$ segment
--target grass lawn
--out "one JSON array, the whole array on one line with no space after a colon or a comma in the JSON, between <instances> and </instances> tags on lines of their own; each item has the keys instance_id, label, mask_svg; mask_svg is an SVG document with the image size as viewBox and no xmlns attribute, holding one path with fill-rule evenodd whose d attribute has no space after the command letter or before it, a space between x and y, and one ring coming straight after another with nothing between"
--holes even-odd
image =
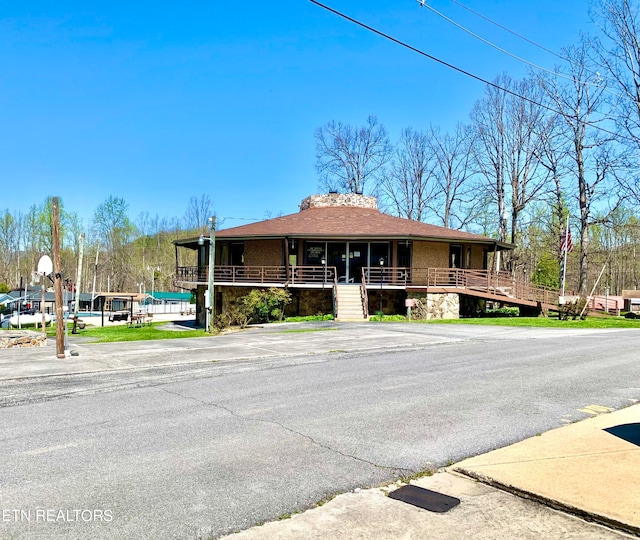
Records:
<instances>
[{"instance_id":1,"label":"grass lawn","mask_svg":"<svg viewBox=\"0 0 640 540\"><path fill-rule=\"evenodd\" d=\"M159 322L149 326L133 327L129 327L125 324L119 325L100 327L88 326L84 329L79 331L75 335L71 333L71 325L69 325L69 337L71 341L75 336L94 338L95 343L106 342L137 341L146 340L173 339L202 337L210 335L203 329L185 330L163 330L157 327L167 323ZM55 337L55 325L47 328L47 335L51 337Z\"/></svg>"}]
</instances>

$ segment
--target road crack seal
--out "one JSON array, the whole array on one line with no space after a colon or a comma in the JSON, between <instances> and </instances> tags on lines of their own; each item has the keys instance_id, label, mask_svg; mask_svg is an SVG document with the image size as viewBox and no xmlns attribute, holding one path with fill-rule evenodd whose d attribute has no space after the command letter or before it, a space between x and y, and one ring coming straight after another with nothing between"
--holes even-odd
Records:
<instances>
[{"instance_id":1,"label":"road crack seal","mask_svg":"<svg viewBox=\"0 0 640 540\"><path fill-rule=\"evenodd\" d=\"M213 407L224 411L232 416L241 420L273 425L277 426L290 433L308 440L314 445L346 458L354 460L374 467L380 469L394 472L395 475L405 476L408 473L413 475L416 471L402 467L395 467L378 464L374 462L343 452L321 442L306 434L297 431L277 421L255 418L250 418L236 412L228 407L217 403L206 401L163 388L161 390L172 395L198 403L209 407Z\"/></svg>"}]
</instances>

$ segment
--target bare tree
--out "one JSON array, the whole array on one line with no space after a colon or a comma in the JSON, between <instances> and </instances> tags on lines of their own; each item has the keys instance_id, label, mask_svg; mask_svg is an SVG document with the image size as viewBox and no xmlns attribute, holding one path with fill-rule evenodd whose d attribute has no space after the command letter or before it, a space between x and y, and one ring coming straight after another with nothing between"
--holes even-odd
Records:
<instances>
[{"instance_id":1,"label":"bare tree","mask_svg":"<svg viewBox=\"0 0 640 540\"><path fill-rule=\"evenodd\" d=\"M73 252L76 256L79 254L80 248L81 237L84 233L84 229L83 222L77 212L67 213L65 221L67 226L66 234L68 243L71 247Z\"/></svg>"},{"instance_id":2,"label":"bare tree","mask_svg":"<svg viewBox=\"0 0 640 540\"><path fill-rule=\"evenodd\" d=\"M570 157L573 163L572 172L576 181L576 190L574 194L577 200L579 215L580 255L578 291L583 294L587 288L587 281L589 246L589 227L607 218L607 213L598 217L596 211L600 202L609 195L614 195L610 182L613 178L613 171L618 165L618 161L611 148L612 137L594 128L607 119L602 110L605 106L604 94L605 88L603 81L593 84L593 75L596 71L589 58L590 44L586 38L582 38L579 45L565 49L563 56L568 59L569 67L565 74L571 82L566 82L567 78L560 79L549 76L541 76L540 81L548 96L561 117ZM618 206L619 199L609 204L610 210Z\"/></svg>"},{"instance_id":3,"label":"bare tree","mask_svg":"<svg viewBox=\"0 0 640 540\"><path fill-rule=\"evenodd\" d=\"M366 125L358 128L338 122L332 121L317 129L315 133L316 145L316 169L320 176L320 183L323 188L350 193L363 193L368 180L378 181L384 165L389 161L392 149L386 130L378 121L375 116L369 116Z\"/></svg>"},{"instance_id":4,"label":"bare tree","mask_svg":"<svg viewBox=\"0 0 640 540\"><path fill-rule=\"evenodd\" d=\"M485 184L494 199L498 212L501 239L507 240L507 214L511 219L510 242L517 243L520 216L529 204L538 198L547 185L548 177L547 170L541 167L539 157L545 141L545 110L536 104L541 101L542 92L539 85L531 79L516 81L505 75L495 79L495 86L488 86L483 99L476 103L472 113L476 136L475 154L477 168L486 180Z\"/></svg>"},{"instance_id":5,"label":"bare tree","mask_svg":"<svg viewBox=\"0 0 640 540\"><path fill-rule=\"evenodd\" d=\"M452 133L442 133L439 128L431 125L428 132L427 140L432 153L434 165L432 173L435 179L435 196L428 199L427 203L433 214L437 216L443 226L459 229L465 228L477 215L477 210L482 200L476 196L476 190L473 183L474 169L472 162L471 148L473 143L474 132L468 127L458 124Z\"/></svg>"},{"instance_id":6,"label":"bare tree","mask_svg":"<svg viewBox=\"0 0 640 540\"><path fill-rule=\"evenodd\" d=\"M547 188L550 176L549 171L540 165L540 158L546 139L545 132L547 128L546 109L538 105L544 94L537 82L531 79L516 81L506 75L502 75L486 88L484 97L475 104L471 116L475 132L474 159L478 171L484 180L484 188L493 202L497 215L499 238L514 244L518 242L522 218L530 204L541 199ZM514 272L521 253L517 250L510 254L505 266ZM506 229L510 217L511 228L509 236Z\"/></svg>"},{"instance_id":7,"label":"bare tree","mask_svg":"<svg viewBox=\"0 0 640 540\"><path fill-rule=\"evenodd\" d=\"M512 83L512 89L519 95L529 99L523 99L513 96L508 99L507 116L510 128L506 131L507 142L507 176L509 181L511 196L510 212L511 216L511 230L510 241L514 244L518 242L519 232L519 220L520 216L531 202L538 199L543 191L547 188L549 177L548 170L540 166L539 156L547 139L545 129L548 125L545 118L546 110L536 104L543 100L544 93L539 84L530 78Z\"/></svg>"},{"instance_id":8,"label":"bare tree","mask_svg":"<svg viewBox=\"0 0 640 540\"><path fill-rule=\"evenodd\" d=\"M407 128L402 131L399 142L394 151L389 166L383 175L379 187L386 204L394 214L410 219L421 221L425 218L428 205L430 200L434 195L435 185L433 177L433 170L432 155L427 135L423 132Z\"/></svg>"},{"instance_id":9,"label":"bare tree","mask_svg":"<svg viewBox=\"0 0 640 540\"><path fill-rule=\"evenodd\" d=\"M640 18L638 3L632 0L600 0L593 5L591 16L601 29L605 39L595 42L595 50L599 63L606 68L604 74L611 84L612 92L613 114L618 128L623 135L621 142L631 147L631 151L627 155L627 173L619 177L622 188L638 202L640 202L640 182L636 172L638 167L640 144Z\"/></svg>"},{"instance_id":10,"label":"bare tree","mask_svg":"<svg viewBox=\"0 0 640 540\"><path fill-rule=\"evenodd\" d=\"M128 244L134 238L135 227L127 215L128 205L124 199L110 196L94 211L92 231L95 241L104 248L108 270L107 276L111 280L114 290L124 290L129 283L128 271L130 267L129 263L131 254Z\"/></svg>"},{"instance_id":11,"label":"bare tree","mask_svg":"<svg viewBox=\"0 0 640 540\"><path fill-rule=\"evenodd\" d=\"M186 229L198 229L207 226L209 217L214 216L211 199L208 195L202 194L200 197L192 196L189 200L184 219Z\"/></svg>"},{"instance_id":12,"label":"bare tree","mask_svg":"<svg viewBox=\"0 0 640 540\"><path fill-rule=\"evenodd\" d=\"M561 283L562 277L562 269L559 262L563 260L563 254L561 248L561 238L565 230L566 219L569 215L565 185L571 169L569 155L566 138L561 131L564 122L559 115L549 114L542 128L542 138L538 158L541 167L545 168L550 179L550 187L547 192L549 199L549 205L551 209L550 222L548 226L555 247L551 249L558 264L558 278L557 283Z\"/></svg>"},{"instance_id":13,"label":"bare tree","mask_svg":"<svg viewBox=\"0 0 640 540\"><path fill-rule=\"evenodd\" d=\"M22 217L20 214L13 216L7 208L0 216L0 283L14 284L19 278L20 254L20 233Z\"/></svg>"},{"instance_id":14,"label":"bare tree","mask_svg":"<svg viewBox=\"0 0 640 540\"><path fill-rule=\"evenodd\" d=\"M475 132L472 150L475 167L485 180L485 189L494 204L497 211L499 236L502 241L506 239L506 191L505 177L506 171L505 152L507 143L506 134L506 121L507 93L495 86L486 86L484 97L476 102L471 113L472 126ZM510 80L505 75L496 79L496 86Z\"/></svg>"}]
</instances>

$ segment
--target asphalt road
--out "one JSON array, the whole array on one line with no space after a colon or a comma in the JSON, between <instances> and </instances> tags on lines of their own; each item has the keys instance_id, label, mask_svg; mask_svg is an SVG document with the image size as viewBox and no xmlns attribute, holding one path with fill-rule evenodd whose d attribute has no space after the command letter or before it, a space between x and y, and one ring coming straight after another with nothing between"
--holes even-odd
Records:
<instances>
[{"instance_id":1,"label":"asphalt road","mask_svg":"<svg viewBox=\"0 0 640 540\"><path fill-rule=\"evenodd\" d=\"M438 340L408 349L277 357L0 382L0 456L1 538L208 538L239 530L305 508L336 493L387 482L397 477L497 448L587 416L598 407L621 408L640 398L639 334L633 330L594 332L554 332L530 329L500 335L500 329L467 332L459 327L438 326Z\"/></svg>"}]
</instances>

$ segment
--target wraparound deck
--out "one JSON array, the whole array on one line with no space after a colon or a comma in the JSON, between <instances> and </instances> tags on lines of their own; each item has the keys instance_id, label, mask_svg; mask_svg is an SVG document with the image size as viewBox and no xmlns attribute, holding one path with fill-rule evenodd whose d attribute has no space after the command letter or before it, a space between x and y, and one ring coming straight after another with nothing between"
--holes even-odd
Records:
<instances>
[{"instance_id":1,"label":"wraparound deck","mask_svg":"<svg viewBox=\"0 0 640 540\"><path fill-rule=\"evenodd\" d=\"M497 273L486 270L443 268L373 267L363 267L358 281L340 275L336 267L312 266L216 266L214 270L214 281L217 286L278 287L291 287L310 288L331 287L338 283L352 283L360 285L364 283L367 289L403 289L411 292L456 293L519 305L556 309L560 290L537 286L530 283L514 279L508 273ZM208 284L208 266L203 267L177 267L175 284L186 289Z\"/></svg>"}]
</instances>

